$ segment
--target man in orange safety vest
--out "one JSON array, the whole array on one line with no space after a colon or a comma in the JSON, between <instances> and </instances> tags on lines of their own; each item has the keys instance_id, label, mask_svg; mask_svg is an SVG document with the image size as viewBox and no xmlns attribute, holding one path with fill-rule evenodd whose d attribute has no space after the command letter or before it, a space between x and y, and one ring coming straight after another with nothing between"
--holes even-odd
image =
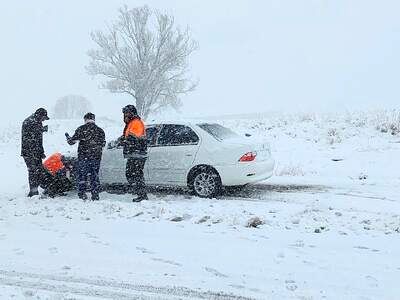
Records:
<instances>
[{"instance_id":1,"label":"man in orange safety vest","mask_svg":"<svg viewBox=\"0 0 400 300\"><path fill-rule=\"evenodd\" d=\"M43 163L43 168L47 171L47 175L43 183L43 187L45 188L44 194L52 198L58 195L62 195L73 188L73 179L72 172L74 163L72 159L65 158L61 153L55 153L47 158Z\"/></svg>"},{"instance_id":2,"label":"man in orange safety vest","mask_svg":"<svg viewBox=\"0 0 400 300\"><path fill-rule=\"evenodd\" d=\"M119 140L123 147L123 152L124 156L127 160L126 169L126 177L129 184L136 189L136 193L138 197L133 199L133 202L138 202L149 199L147 198L146 188L144 176L144 168L147 158L147 150L146 129L142 120L138 115L135 105L128 105L123 108L123 113L125 126L122 137Z\"/></svg>"}]
</instances>

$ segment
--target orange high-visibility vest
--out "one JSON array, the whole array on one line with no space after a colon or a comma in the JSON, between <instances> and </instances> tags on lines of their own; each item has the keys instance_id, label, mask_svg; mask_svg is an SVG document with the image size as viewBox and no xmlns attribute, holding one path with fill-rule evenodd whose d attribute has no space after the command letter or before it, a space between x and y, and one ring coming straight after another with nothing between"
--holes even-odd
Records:
<instances>
[{"instance_id":1,"label":"orange high-visibility vest","mask_svg":"<svg viewBox=\"0 0 400 300\"><path fill-rule=\"evenodd\" d=\"M131 120L127 127L126 128L124 134L125 137L128 137L129 135L133 135L137 137L141 137L145 136L145 126L142 120L138 118L134 118L136 119Z\"/></svg>"},{"instance_id":2,"label":"orange high-visibility vest","mask_svg":"<svg viewBox=\"0 0 400 300\"><path fill-rule=\"evenodd\" d=\"M62 161L62 154L60 153L55 153L49 157L44 161L43 166L53 175L54 175L65 167Z\"/></svg>"}]
</instances>

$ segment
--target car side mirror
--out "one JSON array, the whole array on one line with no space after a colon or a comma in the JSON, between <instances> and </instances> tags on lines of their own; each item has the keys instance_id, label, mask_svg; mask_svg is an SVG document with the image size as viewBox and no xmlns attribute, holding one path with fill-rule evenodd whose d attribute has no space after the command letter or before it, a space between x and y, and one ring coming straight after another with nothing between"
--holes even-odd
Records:
<instances>
[{"instance_id":1,"label":"car side mirror","mask_svg":"<svg viewBox=\"0 0 400 300\"><path fill-rule=\"evenodd\" d=\"M245 136L247 137L251 137L252 135L248 133L246 133Z\"/></svg>"}]
</instances>

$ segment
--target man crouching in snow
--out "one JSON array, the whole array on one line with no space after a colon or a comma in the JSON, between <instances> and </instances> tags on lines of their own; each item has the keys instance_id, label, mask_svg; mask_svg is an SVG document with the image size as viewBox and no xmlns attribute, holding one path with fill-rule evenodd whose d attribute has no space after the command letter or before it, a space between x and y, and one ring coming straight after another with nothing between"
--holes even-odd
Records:
<instances>
[{"instance_id":1,"label":"man crouching in snow","mask_svg":"<svg viewBox=\"0 0 400 300\"><path fill-rule=\"evenodd\" d=\"M74 166L76 163L74 159L65 157L60 153L55 153L46 159L43 164L44 167L47 172L42 186L45 190L43 194L53 198L57 196L63 196L65 192L72 190L74 185L73 182L75 181L74 170Z\"/></svg>"},{"instance_id":2,"label":"man crouching in snow","mask_svg":"<svg viewBox=\"0 0 400 300\"><path fill-rule=\"evenodd\" d=\"M95 115L91 113L87 113L84 117L85 124L81 126L76 130L74 135L71 137L66 132L67 142L72 145L79 141L78 152L78 195L80 199L87 200L87 196L86 194L88 177L90 174L90 185L92 197L92 200L99 200L100 183L99 178L100 163L101 163L103 149L106 145L105 134L103 130L95 124Z\"/></svg>"}]
</instances>

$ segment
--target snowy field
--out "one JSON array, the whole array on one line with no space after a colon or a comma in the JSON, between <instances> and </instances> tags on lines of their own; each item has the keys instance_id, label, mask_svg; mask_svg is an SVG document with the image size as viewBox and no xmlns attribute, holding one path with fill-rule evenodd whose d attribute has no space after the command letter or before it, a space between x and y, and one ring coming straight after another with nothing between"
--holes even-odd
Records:
<instances>
[{"instance_id":1,"label":"snowy field","mask_svg":"<svg viewBox=\"0 0 400 300\"><path fill-rule=\"evenodd\" d=\"M274 178L242 190L227 190L217 199L198 199L178 190L152 190L149 201L132 204L130 195L101 194L100 202L81 202L74 193L58 199L27 199L26 169L19 155L19 126L13 125L0 131L0 162L3 172L0 189L0 299L394 299L399 299L400 257L400 138L398 134L399 114L391 112L360 112L349 114L325 115L286 115L278 114L219 118L220 122L240 132L260 135L270 140L277 165ZM73 149L64 142L64 131L72 132L79 123L50 121L50 133L44 135L46 154ZM109 140L118 136L120 123L102 119L97 122L104 127ZM256 217L262 222L257 228L249 226Z\"/></svg>"}]
</instances>

